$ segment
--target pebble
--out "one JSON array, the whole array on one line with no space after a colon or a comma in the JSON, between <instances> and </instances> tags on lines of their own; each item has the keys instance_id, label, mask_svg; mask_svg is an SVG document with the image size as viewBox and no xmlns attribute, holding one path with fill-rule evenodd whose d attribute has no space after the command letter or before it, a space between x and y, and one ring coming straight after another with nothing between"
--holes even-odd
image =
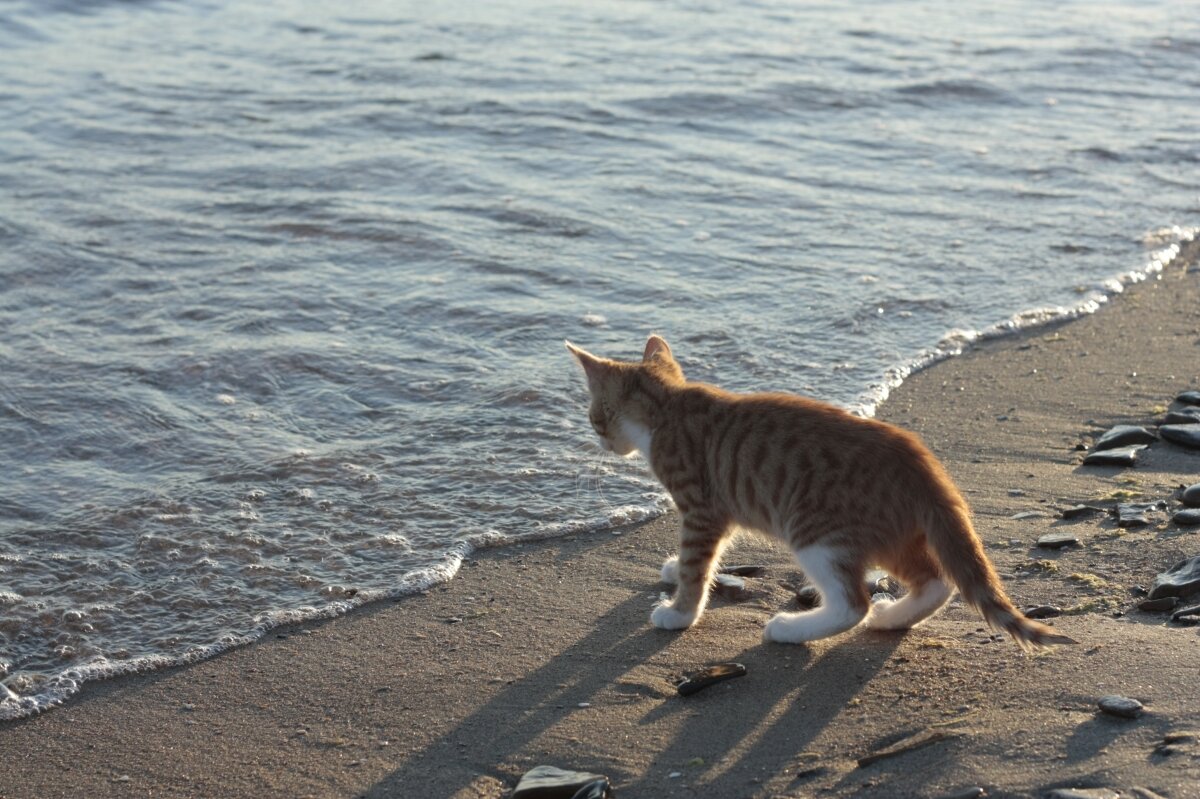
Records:
<instances>
[{"instance_id":1,"label":"pebble","mask_svg":"<svg viewBox=\"0 0 1200 799\"><path fill-rule=\"evenodd\" d=\"M1084 504L1080 504L1062 510L1061 515L1063 519L1072 519L1100 512L1105 512L1104 508Z\"/></svg>"},{"instance_id":2,"label":"pebble","mask_svg":"<svg viewBox=\"0 0 1200 799\"><path fill-rule=\"evenodd\" d=\"M1138 444L1149 444L1158 440L1155 435L1143 427L1131 425L1117 425L1102 435L1093 446L1093 451L1101 451Z\"/></svg>"},{"instance_id":3,"label":"pebble","mask_svg":"<svg viewBox=\"0 0 1200 799\"><path fill-rule=\"evenodd\" d=\"M1200 407L1184 407L1186 408L1167 412L1163 420L1163 424L1175 425L1178 424L1193 424L1200 423Z\"/></svg>"},{"instance_id":4,"label":"pebble","mask_svg":"<svg viewBox=\"0 0 1200 799\"><path fill-rule=\"evenodd\" d=\"M1062 610L1060 607L1051 605L1039 605L1027 609L1023 611L1023 615L1030 619L1043 619L1056 617L1062 615Z\"/></svg>"},{"instance_id":5,"label":"pebble","mask_svg":"<svg viewBox=\"0 0 1200 799\"><path fill-rule=\"evenodd\" d=\"M1151 503L1120 503L1117 507L1117 526L1124 528L1146 526L1151 522L1146 514L1165 509L1165 503L1160 501Z\"/></svg>"},{"instance_id":6,"label":"pebble","mask_svg":"<svg viewBox=\"0 0 1200 799\"><path fill-rule=\"evenodd\" d=\"M1046 793L1046 799L1121 799L1120 793L1108 788L1059 788Z\"/></svg>"},{"instance_id":7,"label":"pebble","mask_svg":"<svg viewBox=\"0 0 1200 799\"><path fill-rule=\"evenodd\" d=\"M1179 499L1186 505L1193 507L1200 507L1200 483L1184 488Z\"/></svg>"},{"instance_id":8,"label":"pebble","mask_svg":"<svg viewBox=\"0 0 1200 799\"><path fill-rule=\"evenodd\" d=\"M1083 465L1118 466L1133 466L1136 462L1137 456L1140 451L1146 449L1147 445L1143 444L1136 444L1122 447L1091 452L1083 459Z\"/></svg>"},{"instance_id":9,"label":"pebble","mask_svg":"<svg viewBox=\"0 0 1200 799\"><path fill-rule=\"evenodd\" d=\"M1194 424L1164 425L1159 428L1160 435L1166 440L1190 448L1200 449L1200 423Z\"/></svg>"},{"instance_id":10,"label":"pebble","mask_svg":"<svg viewBox=\"0 0 1200 799\"><path fill-rule=\"evenodd\" d=\"M730 574L718 573L714 578L712 589L715 593L728 601L735 602L741 602L750 599L750 594L746 589L745 581L741 578Z\"/></svg>"},{"instance_id":11,"label":"pebble","mask_svg":"<svg viewBox=\"0 0 1200 799\"><path fill-rule=\"evenodd\" d=\"M760 577L766 574L768 568L763 565L736 565L723 567L718 571L722 574L732 575L740 577Z\"/></svg>"},{"instance_id":12,"label":"pebble","mask_svg":"<svg viewBox=\"0 0 1200 799\"><path fill-rule=\"evenodd\" d=\"M1148 599L1155 599L1168 596L1185 598L1200 591L1200 555L1176 563L1168 570L1157 575L1150 588Z\"/></svg>"},{"instance_id":13,"label":"pebble","mask_svg":"<svg viewBox=\"0 0 1200 799\"><path fill-rule=\"evenodd\" d=\"M511 799L572 799L583 788L602 781L607 789L608 779L602 775L590 773L565 770L550 766L542 765L534 768L524 774L511 795Z\"/></svg>"},{"instance_id":14,"label":"pebble","mask_svg":"<svg viewBox=\"0 0 1200 799\"><path fill-rule=\"evenodd\" d=\"M1147 612L1163 612L1171 610L1176 607L1179 601L1177 597L1169 596L1165 596L1154 599L1148 599L1144 600L1138 604L1138 609Z\"/></svg>"},{"instance_id":15,"label":"pebble","mask_svg":"<svg viewBox=\"0 0 1200 799\"><path fill-rule=\"evenodd\" d=\"M684 679L675 686L680 696L689 696L721 682L745 675L747 671L743 664L730 662L712 665L696 672L686 675Z\"/></svg>"},{"instance_id":16,"label":"pebble","mask_svg":"<svg viewBox=\"0 0 1200 799\"><path fill-rule=\"evenodd\" d=\"M1138 718L1143 712L1143 704L1137 700L1117 695L1109 695L1099 698L1098 703L1099 710L1107 714L1124 718L1133 719Z\"/></svg>"},{"instance_id":17,"label":"pebble","mask_svg":"<svg viewBox=\"0 0 1200 799\"><path fill-rule=\"evenodd\" d=\"M985 796L986 791L983 787L977 786L972 787L950 793L941 795L938 799L978 799Z\"/></svg>"},{"instance_id":18,"label":"pebble","mask_svg":"<svg viewBox=\"0 0 1200 799\"><path fill-rule=\"evenodd\" d=\"M1173 513L1172 520L1176 525L1183 526L1191 526L1200 525L1200 508L1186 508Z\"/></svg>"},{"instance_id":19,"label":"pebble","mask_svg":"<svg viewBox=\"0 0 1200 799\"><path fill-rule=\"evenodd\" d=\"M1194 605L1174 612L1171 617L1171 621L1191 625L1200 624L1200 609L1200 605Z\"/></svg>"},{"instance_id":20,"label":"pebble","mask_svg":"<svg viewBox=\"0 0 1200 799\"><path fill-rule=\"evenodd\" d=\"M1181 393L1176 397L1176 401L1188 405L1200 405L1200 391L1190 390Z\"/></svg>"},{"instance_id":21,"label":"pebble","mask_svg":"<svg viewBox=\"0 0 1200 799\"><path fill-rule=\"evenodd\" d=\"M1036 546L1041 548L1052 549L1061 549L1067 547L1081 545L1077 536L1067 533L1050 533L1042 536L1037 539Z\"/></svg>"}]
</instances>

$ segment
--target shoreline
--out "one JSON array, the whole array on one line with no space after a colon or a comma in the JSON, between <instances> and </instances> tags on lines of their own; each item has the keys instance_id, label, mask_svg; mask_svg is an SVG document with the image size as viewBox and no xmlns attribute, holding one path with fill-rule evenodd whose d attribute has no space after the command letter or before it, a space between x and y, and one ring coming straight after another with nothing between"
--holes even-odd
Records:
<instances>
[{"instance_id":1,"label":"shoreline","mask_svg":"<svg viewBox=\"0 0 1200 799\"><path fill-rule=\"evenodd\" d=\"M95 683L196 664L236 648L251 645L283 627L335 619L379 602L392 601L448 583L460 572L463 563L481 551L505 549L521 543L539 542L576 534L596 534L646 523L664 515L651 507L637 507L641 520L624 525L609 522L567 523L566 528L581 528L578 533L549 532L516 536L497 543L465 539L456 542L447 550L444 562L407 573L398 585L389 589L365 589L354 598L309 609L307 614L298 609L270 610L266 615L275 617L236 636L237 641L231 644L216 642L195 648L172 660L159 654L82 669L89 674L100 673L105 676L85 676L74 691L57 688L45 694L54 697L49 704L27 705L15 715L0 714L0 725L55 710ZM1096 313L1137 283L1156 278L1185 254L1197 239L1200 228L1175 226L1160 228L1146 234L1148 248L1152 236L1156 247L1149 249L1141 268L1119 272L1088 291L1077 305L1069 306L1041 306L1023 310L982 329L961 333L948 333L942 341L887 369L880 382L869 385L844 407L856 414L874 417L887 398L912 376L989 341L1030 334Z\"/></svg>"},{"instance_id":2,"label":"shoreline","mask_svg":"<svg viewBox=\"0 0 1200 799\"><path fill-rule=\"evenodd\" d=\"M608 774L619 796L931 796L979 784L993 796L1032 796L1067 783L1128 790L1140 784L1168 797L1187 797L1200 780L1200 759L1152 755L1165 732L1200 727L1200 700L1192 689L1200 643L1195 628L1162 626L1162 618L1131 610L1130 588L1200 549L1200 535L1161 521L1147 530L1120 533L1105 519L1058 522L1049 509L1126 491L1157 499L1200 474L1200 455L1157 442L1134 470L1081 467L1075 446L1115 423L1146 423L1182 389L1200 387L1200 281L1194 241L1158 278L1126 286L1125 296L1092 314L993 338L907 377L882 405L878 417L917 431L945 463L974 509L977 528L1017 605L1052 604L1079 611L1053 621L1082 644L1033 659L979 631L983 622L957 603L908 635L853 632L806 647L762 646L761 623L787 603L800 574L785 552L749 539L737 544L728 561L766 563L768 576L749 580L750 602L716 602L697 627L678 635L650 628L647 615L659 591L657 567L674 546L673 514L626 529L475 551L450 583L326 621L277 628L258 641L195 664L85 685L81 693L46 714L0 724L0 746L7 766L0 797L98 795L499 797L525 769L543 763ZM745 662L750 674L684 702L673 694L674 677L717 659ZM942 743L859 768L856 759L923 727L951 733ZM1115 722L1094 713L1100 691L1138 697L1150 711L1137 721ZM1060 529L1080 534L1084 547L1047 553L1029 546L1038 535Z\"/></svg>"}]
</instances>

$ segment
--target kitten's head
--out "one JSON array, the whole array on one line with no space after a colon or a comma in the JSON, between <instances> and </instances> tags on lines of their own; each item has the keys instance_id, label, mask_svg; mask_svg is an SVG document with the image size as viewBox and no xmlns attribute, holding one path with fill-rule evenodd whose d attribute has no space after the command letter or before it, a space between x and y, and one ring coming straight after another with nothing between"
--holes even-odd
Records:
<instances>
[{"instance_id":1,"label":"kitten's head","mask_svg":"<svg viewBox=\"0 0 1200 799\"><path fill-rule=\"evenodd\" d=\"M617 361L593 355L567 341L566 346L584 369L591 398L589 419L605 449L626 457L639 449L646 455L650 433L654 429L665 388L684 383L684 376L666 341L656 334L648 338L641 362Z\"/></svg>"}]
</instances>

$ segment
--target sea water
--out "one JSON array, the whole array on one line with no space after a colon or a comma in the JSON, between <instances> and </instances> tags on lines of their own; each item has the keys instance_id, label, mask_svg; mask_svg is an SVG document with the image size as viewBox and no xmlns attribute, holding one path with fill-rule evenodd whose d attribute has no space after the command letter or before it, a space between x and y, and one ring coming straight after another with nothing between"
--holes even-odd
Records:
<instances>
[{"instance_id":1,"label":"sea water","mask_svg":"<svg viewBox=\"0 0 1200 799\"><path fill-rule=\"evenodd\" d=\"M664 497L641 465L603 456L588 429L584 386L562 345L564 337L606 356L637 357L648 332L664 333L690 376L735 389L794 390L868 412L909 369L955 351L977 334L1092 310L1118 287L1112 279L1161 269L1200 216L1200 21L1192 1L795 3L779 0L430 3L399 2L0 0L0 682L0 718L18 718L63 700L88 679L199 659L288 621L324 616L449 579L472 549L525 538L604 530L664 512Z\"/></svg>"}]
</instances>

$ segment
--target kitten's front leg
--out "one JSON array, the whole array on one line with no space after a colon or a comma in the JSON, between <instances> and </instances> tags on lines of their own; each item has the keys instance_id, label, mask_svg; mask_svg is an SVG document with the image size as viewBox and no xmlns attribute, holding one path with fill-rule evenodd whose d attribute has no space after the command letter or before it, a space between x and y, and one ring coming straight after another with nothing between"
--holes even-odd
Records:
<instances>
[{"instance_id":1,"label":"kitten's front leg","mask_svg":"<svg viewBox=\"0 0 1200 799\"><path fill-rule=\"evenodd\" d=\"M689 628L702 614L706 603L710 578L720 548L723 531L712 526L690 523L686 519L681 534L680 555L664 563L662 574L664 582L671 582L668 577L674 576L677 587L674 597L657 605L651 615L651 624L662 629L675 630Z\"/></svg>"}]
</instances>

